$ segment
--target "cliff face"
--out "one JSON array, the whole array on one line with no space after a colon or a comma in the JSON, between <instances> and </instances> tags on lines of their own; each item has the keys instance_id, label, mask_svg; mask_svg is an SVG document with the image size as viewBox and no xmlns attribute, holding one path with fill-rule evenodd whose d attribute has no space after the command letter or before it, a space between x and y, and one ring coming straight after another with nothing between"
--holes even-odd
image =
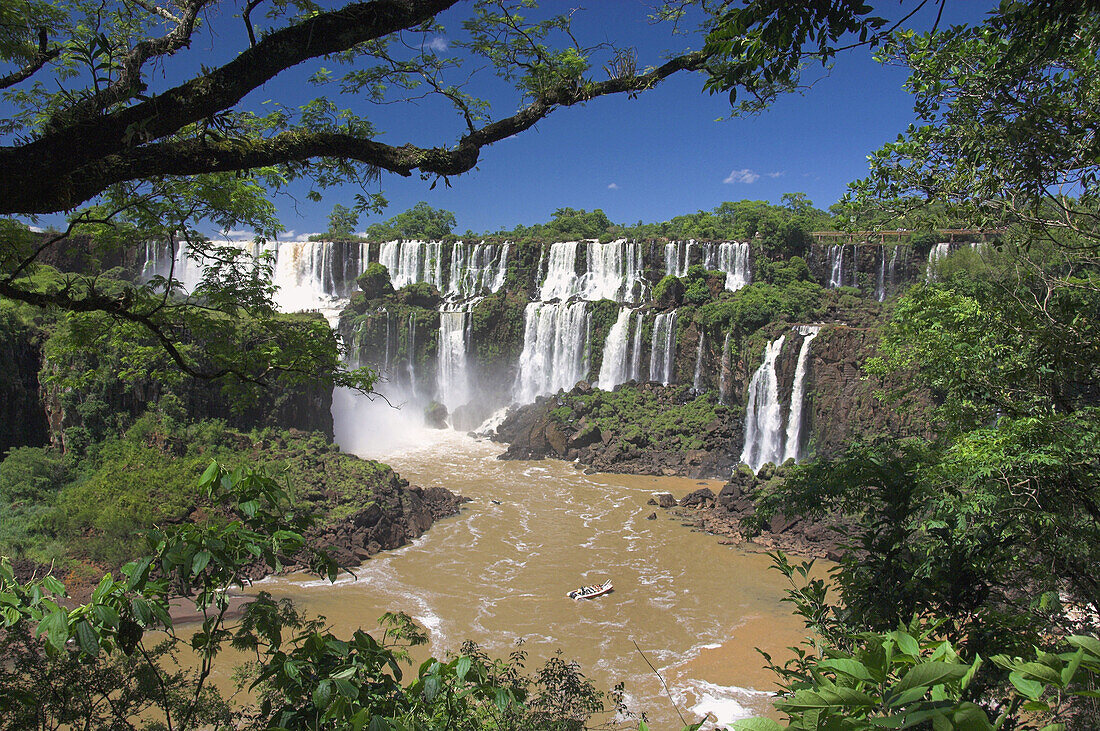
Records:
<instances>
[{"instance_id":1,"label":"cliff face","mask_svg":"<svg viewBox=\"0 0 1100 731\"><path fill-rule=\"evenodd\" d=\"M38 374L41 367L40 336L34 329L20 323L13 313L0 309L0 459L10 449L23 446L43 446L48 443L48 424L39 387Z\"/></svg>"},{"instance_id":2,"label":"cliff face","mask_svg":"<svg viewBox=\"0 0 1100 731\"><path fill-rule=\"evenodd\" d=\"M930 436L930 411L933 405L928 393L897 403L887 403L876 396L876 391L888 392L904 378L906 374L894 374L884 382L864 376L861 365L875 355L879 336L872 330L839 325L823 329L814 341L810 361L810 387L806 409L810 432L810 449L813 453L829 456L838 454L853 437L876 434L891 434L901 436Z\"/></svg>"}]
</instances>

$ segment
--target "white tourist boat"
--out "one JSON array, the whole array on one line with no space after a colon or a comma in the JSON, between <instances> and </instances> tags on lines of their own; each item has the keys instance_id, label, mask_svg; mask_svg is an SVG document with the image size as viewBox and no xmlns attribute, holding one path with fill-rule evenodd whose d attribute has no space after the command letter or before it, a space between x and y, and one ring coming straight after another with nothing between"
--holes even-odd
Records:
<instances>
[{"instance_id":1,"label":"white tourist boat","mask_svg":"<svg viewBox=\"0 0 1100 731\"><path fill-rule=\"evenodd\" d=\"M610 579L601 584L597 584L585 586L569 592L567 596L575 600L594 598L608 593L613 590L613 585Z\"/></svg>"}]
</instances>

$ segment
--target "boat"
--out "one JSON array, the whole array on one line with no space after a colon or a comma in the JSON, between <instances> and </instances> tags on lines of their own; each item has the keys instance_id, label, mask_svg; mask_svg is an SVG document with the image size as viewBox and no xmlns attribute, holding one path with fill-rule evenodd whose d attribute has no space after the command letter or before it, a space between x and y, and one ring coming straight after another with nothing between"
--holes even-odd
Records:
<instances>
[{"instance_id":1,"label":"boat","mask_svg":"<svg viewBox=\"0 0 1100 731\"><path fill-rule=\"evenodd\" d=\"M613 590L613 585L610 579L601 584L597 584L585 586L572 591L568 592L567 596L575 600L594 598L608 593Z\"/></svg>"}]
</instances>

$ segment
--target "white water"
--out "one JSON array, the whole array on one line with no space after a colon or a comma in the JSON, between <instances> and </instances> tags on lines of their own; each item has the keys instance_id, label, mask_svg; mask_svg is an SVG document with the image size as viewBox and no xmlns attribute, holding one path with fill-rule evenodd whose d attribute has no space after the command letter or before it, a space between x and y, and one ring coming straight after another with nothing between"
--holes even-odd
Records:
<instances>
[{"instance_id":1,"label":"white water","mask_svg":"<svg viewBox=\"0 0 1100 731\"><path fill-rule=\"evenodd\" d=\"M392 241L381 244L379 262L387 268L393 288L400 289L410 284L421 282L426 282L433 285L442 293L446 289L442 271L442 242L408 241Z\"/></svg>"},{"instance_id":2,"label":"white water","mask_svg":"<svg viewBox=\"0 0 1100 731\"><path fill-rule=\"evenodd\" d=\"M550 302L533 302L526 306L524 345L520 358L514 394L517 403L532 403L537 396L570 388L588 374L588 327L587 302L581 301L568 303Z\"/></svg>"},{"instance_id":3,"label":"white water","mask_svg":"<svg viewBox=\"0 0 1100 731\"><path fill-rule=\"evenodd\" d=\"M829 286L834 288L844 286L844 274L843 270L844 258L844 244L831 245L829 252L830 272Z\"/></svg>"},{"instance_id":4,"label":"white water","mask_svg":"<svg viewBox=\"0 0 1100 731\"><path fill-rule=\"evenodd\" d=\"M810 344L820 331L820 326L798 326L797 331L803 336L793 381L791 400L787 425L787 436L783 460L792 459L799 461L802 457L802 432L806 374L810 351Z\"/></svg>"},{"instance_id":5,"label":"white water","mask_svg":"<svg viewBox=\"0 0 1100 731\"><path fill-rule=\"evenodd\" d=\"M740 460L755 471L768 462L780 464L783 444L783 425L778 390L778 378L776 370L776 361L783 348L785 336L781 336L766 347L762 364L753 375L749 385L744 434L744 445Z\"/></svg>"},{"instance_id":6,"label":"white water","mask_svg":"<svg viewBox=\"0 0 1100 731\"><path fill-rule=\"evenodd\" d=\"M609 391L630 378L630 368L628 346L629 325L632 311L627 307L622 307L615 322L609 332L605 344L600 371L598 379L598 384L601 389Z\"/></svg>"},{"instance_id":7,"label":"white water","mask_svg":"<svg viewBox=\"0 0 1100 731\"><path fill-rule=\"evenodd\" d=\"M467 341L468 321L470 317L468 305L463 304L444 308L440 313L440 320L438 346L438 401L452 411L470 400L469 385L469 374L467 362Z\"/></svg>"},{"instance_id":8,"label":"white water","mask_svg":"<svg viewBox=\"0 0 1100 731\"><path fill-rule=\"evenodd\" d=\"M697 392L702 392L702 366L704 350L705 334L700 330L698 341L693 381L693 389Z\"/></svg>"},{"instance_id":9,"label":"white water","mask_svg":"<svg viewBox=\"0 0 1100 731\"><path fill-rule=\"evenodd\" d=\"M450 300L466 300L482 294L486 290L494 292L502 287L505 279L509 244L498 246L481 242L473 245L459 240L452 245L449 280L444 296Z\"/></svg>"},{"instance_id":10,"label":"white water","mask_svg":"<svg viewBox=\"0 0 1100 731\"><path fill-rule=\"evenodd\" d=\"M670 242L665 245L665 274L680 277L686 276L696 249L702 248L701 262L707 270L726 272L725 288L730 291L735 291L751 283L751 244L747 242L734 242L697 244L694 240L684 242Z\"/></svg>"},{"instance_id":11,"label":"white water","mask_svg":"<svg viewBox=\"0 0 1100 731\"><path fill-rule=\"evenodd\" d=\"M547 261L547 272L539 291L539 299L544 302L556 299L564 300L575 297L590 301L609 299L621 302L633 302L640 298L644 282L642 275L642 256L639 243L618 240L604 244L593 242L586 242L586 269L582 275L577 273L577 254L582 242L562 242L551 244Z\"/></svg>"},{"instance_id":12,"label":"white water","mask_svg":"<svg viewBox=\"0 0 1100 731\"><path fill-rule=\"evenodd\" d=\"M649 380L658 381L667 386L674 380L675 342L677 314L675 310L671 312L657 314L655 319L652 336L649 369Z\"/></svg>"},{"instance_id":13,"label":"white water","mask_svg":"<svg viewBox=\"0 0 1100 731\"><path fill-rule=\"evenodd\" d=\"M726 272L725 289L735 291L746 286L751 283L751 271L750 266L751 244L732 242L718 244L718 262L717 269Z\"/></svg>"},{"instance_id":14,"label":"white water","mask_svg":"<svg viewBox=\"0 0 1100 731\"><path fill-rule=\"evenodd\" d=\"M731 366L730 360L731 356L730 349L730 341L731 333L727 332L724 339L722 350L720 374L719 403L728 405L729 385L730 368Z\"/></svg>"},{"instance_id":15,"label":"white water","mask_svg":"<svg viewBox=\"0 0 1100 731\"><path fill-rule=\"evenodd\" d=\"M936 269L938 262L947 257L950 253L950 243L942 242L936 244L930 249L926 269L926 279L929 281L936 281L937 277Z\"/></svg>"},{"instance_id":16,"label":"white water","mask_svg":"<svg viewBox=\"0 0 1100 731\"><path fill-rule=\"evenodd\" d=\"M631 358L630 378L641 383L642 378L641 369L641 359L643 332L644 314L642 310L638 310L635 317Z\"/></svg>"}]
</instances>

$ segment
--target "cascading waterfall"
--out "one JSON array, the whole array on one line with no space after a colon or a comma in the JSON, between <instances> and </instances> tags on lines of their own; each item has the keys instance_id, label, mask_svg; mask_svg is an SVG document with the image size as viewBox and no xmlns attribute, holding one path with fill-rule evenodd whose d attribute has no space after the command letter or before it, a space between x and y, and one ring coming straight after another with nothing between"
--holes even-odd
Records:
<instances>
[{"instance_id":1,"label":"cascading waterfall","mask_svg":"<svg viewBox=\"0 0 1100 731\"><path fill-rule=\"evenodd\" d=\"M539 395L571 387L588 374L588 315L586 301L568 302L533 302L526 306L524 345L520 358L515 390L516 402L530 403Z\"/></svg>"},{"instance_id":2,"label":"cascading waterfall","mask_svg":"<svg viewBox=\"0 0 1100 731\"><path fill-rule=\"evenodd\" d=\"M728 383L731 365L730 360L731 357L729 343L731 334L727 332L725 336L722 348L722 353L720 371L719 402L721 404L728 405Z\"/></svg>"},{"instance_id":3,"label":"cascading waterfall","mask_svg":"<svg viewBox=\"0 0 1100 731\"><path fill-rule=\"evenodd\" d=\"M584 273L578 273L578 253L583 242L558 242L545 249L546 272L539 289L539 301L530 303L525 310L524 344L516 382L515 397L518 402L529 402L539 395L570 387L589 375L589 325L586 302L608 298L623 303L631 303L644 293L641 246L635 242L618 240L607 243L585 242L586 267ZM630 310L624 308L617 319L618 330L610 334L608 347L621 347L621 351L605 355L600 378L606 389L626 380L625 349Z\"/></svg>"},{"instance_id":4,"label":"cascading waterfall","mask_svg":"<svg viewBox=\"0 0 1100 731\"><path fill-rule=\"evenodd\" d=\"M829 287L839 287L844 286L844 274L843 270L844 260L844 244L832 245L829 250L830 272Z\"/></svg>"},{"instance_id":5,"label":"cascading waterfall","mask_svg":"<svg viewBox=\"0 0 1100 731\"><path fill-rule=\"evenodd\" d=\"M696 243L693 239L686 242L672 242L666 243L665 248L666 276L670 276L682 277L686 276L690 264L692 249L696 247Z\"/></svg>"},{"instance_id":6,"label":"cascading waterfall","mask_svg":"<svg viewBox=\"0 0 1100 731\"><path fill-rule=\"evenodd\" d=\"M787 425L787 435L783 458L783 462L789 459L801 460L801 438L804 404L806 375L810 351L810 344L820 331L820 326L799 326L796 331L803 336L793 381L791 400Z\"/></svg>"},{"instance_id":7,"label":"cascading waterfall","mask_svg":"<svg viewBox=\"0 0 1100 731\"><path fill-rule=\"evenodd\" d=\"M634 328L631 358L630 379L640 382L642 378L641 369L641 360L644 314L643 310L638 310L636 314Z\"/></svg>"},{"instance_id":8,"label":"cascading waterfall","mask_svg":"<svg viewBox=\"0 0 1100 731\"><path fill-rule=\"evenodd\" d=\"M632 310L624 306L620 311L614 324L608 334L604 349L600 372L598 378L598 384L601 389L608 391L629 379L630 363L628 359L628 334Z\"/></svg>"},{"instance_id":9,"label":"cascading waterfall","mask_svg":"<svg viewBox=\"0 0 1100 731\"><path fill-rule=\"evenodd\" d=\"M693 389L697 392L702 391L702 364L703 360L705 336L704 332L700 331L699 335L698 342L693 380Z\"/></svg>"},{"instance_id":10,"label":"cascading waterfall","mask_svg":"<svg viewBox=\"0 0 1100 731\"><path fill-rule=\"evenodd\" d=\"M763 362L753 375L749 383L743 449L740 460L754 471L758 471L765 463L780 463L783 449L783 427L776 366L776 361L783 348L785 336L781 336L766 347Z\"/></svg>"},{"instance_id":11,"label":"cascading waterfall","mask_svg":"<svg viewBox=\"0 0 1100 731\"><path fill-rule=\"evenodd\" d=\"M750 265L751 245L746 242L742 243L733 242L717 244L717 269L726 273L725 288L730 291L735 291L746 286L751 283L751 272Z\"/></svg>"},{"instance_id":12,"label":"cascading waterfall","mask_svg":"<svg viewBox=\"0 0 1100 731\"><path fill-rule=\"evenodd\" d=\"M450 300L466 300L481 294L485 289L497 291L504 283L509 245L505 243L502 247L482 242L472 245L458 240L452 245L449 282L444 294Z\"/></svg>"},{"instance_id":13,"label":"cascading waterfall","mask_svg":"<svg viewBox=\"0 0 1100 731\"><path fill-rule=\"evenodd\" d=\"M876 289L876 297L877 301L882 302L885 300L888 287L892 288L894 284L895 272L895 265L899 247L894 246L890 256L889 265L887 265L885 247L883 247L881 254L880 270L878 278L878 285Z\"/></svg>"},{"instance_id":14,"label":"cascading waterfall","mask_svg":"<svg viewBox=\"0 0 1100 731\"><path fill-rule=\"evenodd\" d=\"M410 312L408 320L407 331L407 362L406 367L410 393L416 394L416 331L414 314Z\"/></svg>"},{"instance_id":15,"label":"cascading waterfall","mask_svg":"<svg viewBox=\"0 0 1100 731\"><path fill-rule=\"evenodd\" d=\"M539 298L543 301L576 297L590 301L609 299L621 302L634 302L640 292L639 284L644 282L643 278L641 249L638 243L620 240L607 243L587 242L586 247L587 268L583 275L577 275L577 254L581 242L565 242L552 244L549 253L546 276L540 288Z\"/></svg>"},{"instance_id":16,"label":"cascading waterfall","mask_svg":"<svg viewBox=\"0 0 1100 731\"><path fill-rule=\"evenodd\" d=\"M937 277L936 272L936 267L937 263L948 256L950 252L950 243L942 242L936 244L930 249L926 269L926 279L929 281L936 281Z\"/></svg>"},{"instance_id":17,"label":"cascading waterfall","mask_svg":"<svg viewBox=\"0 0 1100 731\"><path fill-rule=\"evenodd\" d=\"M677 311L666 313L660 313L656 316L652 335L649 378L652 381L658 381L665 385L669 385L672 381L674 376L675 342Z\"/></svg>"},{"instance_id":18,"label":"cascading waterfall","mask_svg":"<svg viewBox=\"0 0 1100 731\"><path fill-rule=\"evenodd\" d=\"M446 291L446 284L443 279L442 266L442 242L409 241L392 241L384 243L380 246L379 262L387 268L393 287L399 289L417 282L426 282L433 285L442 292Z\"/></svg>"},{"instance_id":19,"label":"cascading waterfall","mask_svg":"<svg viewBox=\"0 0 1100 731\"><path fill-rule=\"evenodd\" d=\"M443 404L451 411L469 401L469 382L467 364L468 320L470 316L470 307L465 304L446 306L440 311L438 349L438 401Z\"/></svg>"}]
</instances>

